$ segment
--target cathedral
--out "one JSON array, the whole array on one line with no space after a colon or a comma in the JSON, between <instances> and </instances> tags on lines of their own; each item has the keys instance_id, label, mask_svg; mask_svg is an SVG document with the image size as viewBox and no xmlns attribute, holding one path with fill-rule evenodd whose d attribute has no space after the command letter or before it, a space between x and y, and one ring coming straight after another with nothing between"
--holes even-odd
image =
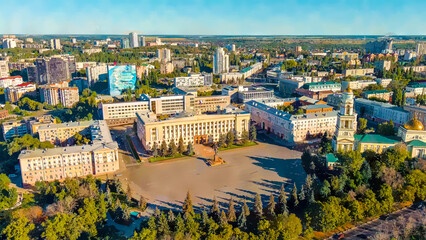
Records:
<instances>
[{"instance_id":1,"label":"cathedral","mask_svg":"<svg viewBox=\"0 0 426 240\"><path fill-rule=\"evenodd\" d=\"M349 87L342 95L341 107L337 117L337 122L335 134L332 140L333 149L336 151L343 151L343 152L355 150L362 152L370 150L380 153L400 143L404 143L407 147L407 150L411 152L411 157L426 158L426 132L422 123L415 116L405 124L399 127L397 136L386 136L375 134L356 135L357 125L357 115L354 111L354 96L352 91Z\"/></svg>"}]
</instances>

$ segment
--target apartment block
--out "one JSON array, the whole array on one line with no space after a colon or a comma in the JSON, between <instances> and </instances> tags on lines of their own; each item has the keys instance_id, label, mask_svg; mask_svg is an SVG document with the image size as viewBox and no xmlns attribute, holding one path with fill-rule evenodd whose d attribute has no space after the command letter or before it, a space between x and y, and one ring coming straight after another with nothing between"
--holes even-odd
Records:
<instances>
[{"instance_id":1,"label":"apartment block","mask_svg":"<svg viewBox=\"0 0 426 240\"><path fill-rule=\"evenodd\" d=\"M343 71L343 75L346 76L364 76L370 74L374 74L374 68L362 68L360 69L346 69Z\"/></svg>"},{"instance_id":2,"label":"apartment block","mask_svg":"<svg viewBox=\"0 0 426 240\"><path fill-rule=\"evenodd\" d=\"M101 64L101 63L95 66L90 66L86 68L86 71L88 82L89 87L92 87L96 82L101 81L99 82L106 81L108 78L108 72L107 65L105 64Z\"/></svg>"},{"instance_id":3,"label":"apartment block","mask_svg":"<svg viewBox=\"0 0 426 240\"><path fill-rule=\"evenodd\" d=\"M12 76L10 77L0 78L0 88L2 88L13 87L23 83L23 80L21 76Z\"/></svg>"},{"instance_id":4,"label":"apartment block","mask_svg":"<svg viewBox=\"0 0 426 240\"><path fill-rule=\"evenodd\" d=\"M361 117L369 119L369 120L381 123L382 122L388 122L392 120L396 127L404 124L408 121L410 116L409 112L400 107L388 103L384 103L360 98L356 98L354 106L355 110L359 115Z\"/></svg>"},{"instance_id":5,"label":"apartment block","mask_svg":"<svg viewBox=\"0 0 426 240\"><path fill-rule=\"evenodd\" d=\"M9 71L8 61L4 60L0 60L0 78L5 78L10 76Z\"/></svg>"},{"instance_id":6,"label":"apartment block","mask_svg":"<svg viewBox=\"0 0 426 240\"><path fill-rule=\"evenodd\" d=\"M20 101L18 100L26 94L33 95L37 94L36 93L36 84L30 83L23 83L13 87L9 87L5 89L5 101L7 102L14 103L18 101Z\"/></svg>"}]
</instances>

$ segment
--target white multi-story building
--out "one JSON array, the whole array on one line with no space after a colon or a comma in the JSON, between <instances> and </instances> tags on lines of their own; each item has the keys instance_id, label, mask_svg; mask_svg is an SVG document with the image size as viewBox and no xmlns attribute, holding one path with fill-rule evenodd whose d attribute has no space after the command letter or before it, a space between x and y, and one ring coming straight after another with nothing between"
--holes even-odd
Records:
<instances>
[{"instance_id":1,"label":"white multi-story building","mask_svg":"<svg viewBox=\"0 0 426 240\"><path fill-rule=\"evenodd\" d=\"M360 98L355 98L355 110L361 117L369 119L376 122L389 122L391 119L395 125L398 126L405 124L409 119L410 115L408 111L404 110L402 107L398 107L394 105L388 103L384 103Z\"/></svg>"},{"instance_id":2,"label":"white multi-story building","mask_svg":"<svg viewBox=\"0 0 426 240\"><path fill-rule=\"evenodd\" d=\"M25 95L25 94L34 95L36 92L36 84L32 83L23 83L13 87L9 87L5 89L5 101L12 103L19 101L19 99Z\"/></svg>"},{"instance_id":3,"label":"white multi-story building","mask_svg":"<svg viewBox=\"0 0 426 240\"><path fill-rule=\"evenodd\" d=\"M5 78L10 76L9 71L8 61L4 60L0 60L0 78Z\"/></svg>"},{"instance_id":4,"label":"white multi-story building","mask_svg":"<svg viewBox=\"0 0 426 240\"><path fill-rule=\"evenodd\" d=\"M254 101L246 102L245 109L251 113L251 120L259 127L265 130L269 133L271 133L286 141L291 143L302 142L311 136L318 136L326 132L329 136L334 135L336 129L337 117L337 111L324 112L318 113L310 113L298 115L292 115L261 103Z\"/></svg>"},{"instance_id":5,"label":"white multi-story building","mask_svg":"<svg viewBox=\"0 0 426 240\"><path fill-rule=\"evenodd\" d=\"M374 80L356 80L354 81L345 81L341 82L342 91L344 91L349 87L354 90L358 90L359 89L361 90L365 88L370 85L377 85L377 82Z\"/></svg>"},{"instance_id":6,"label":"white multi-story building","mask_svg":"<svg viewBox=\"0 0 426 240\"><path fill-rule=\"evenodd\" d=\"M362 68L360 69L347 69L343 70L344 77L345 76L364 76L368 74L374 74L374 68Z\"/></svg>"},{"instance_id":7,"label":"white multi-story building","mask_svg":"<svg viewBox=\"0 0 426 240\"><path fill-rule=\"evenodd\" d=\"M13 87L23 83L23 80L21 76L12 76L10 77L0 78L0 88L2 88Z\"/></svg>"},{"instance_id":8,"label":"white multi-story building","mask_svg":"<svg viewBox=\"0 0 426 240\"><path fill-rule=\"evenodd\" d=\"M91 66L86 68L86 72L88 81L89 87L93 86L96 82L101 81L106 81L108 77L108 71L107 66L108 65L99 63L97 66Z\"/></svg>"},{"instance_id":9,"label":"white multi-story building","mask_svg":"<svg viewBox=\"0 0 426 240\"><path fill-rule=\"evenodd\" d=\"M131 123L135 121L137 112L145 112L149 111L149 101L136 101L134 102L129 102L107 103L102 103L102 102L98 104L99 113L102 119L106 121L110 125L118 125L122 124Z\"/></svg>"},{"instance_id":10,"label":"white multi-story building","mask_svg":"<svg viewBox=\"0 0 426 240\"><path fill-rule=\"evenodd\" d=\"M141 47L145 47L146 45L146 40L144 36L140 36L140 45Z\"/></svg>"},{"instance_id":11,"label":"white multi-story building","mask_svg":"<svg viewBox=\"0 0 426 240\"><path fill-rule=\"evenodd\" d=\"M175 77L174 80L174 86L177 87L190 87L207 86L211 86L212 84L212 75L210 74L191 74L187 77Z\"/></svg>"},{"instance_id":12,"label":"white multi-story building","mask_svg":"<svg viewBox=\"0 0 426 240\"><path fill-rule=\"evenodd\" d=\"M138 36L136 32L132 32L130 33L129 34L129 43L131 48L135 48L140 46L139 45Z\"/></svg>"},{"instance_id":13,"label":"white multi-story building","mask_svg":"<svg viewBox=\"0 0 426 240\"><path fill-rule=\"evenodd\" d=\"M15 48L17 47L17 43L15 38L4 38L2 41L2 45L3 49L8 49Z\"/></svg>"},{"instance_id":14,"label":"white multi-story building","mask_svg":"<svg viewBox=\"0 0 426 240\"><path fill-rule=\"evenodd\" d=\"M179 115L173 118L162 120L158 120L156 114L150 112L146 113L136 113L137 117L137 135L145 149L152 149L152 148L156 142L159 147L163 140L168 144L173 140L177 144L182 136L185 145L192 143L200 144L207 143L217 142L221 134L226 134L230 131L235 131L237 140L241 137L241 132L249 130L250 114L246 112L224 114L192 115Z\"/></svg>"},{"instance_id":15,"label":"white multi-story building","mask_svg":"<svg viewBox=\"0 0 426 240\"><path fill-rule=\"evenodd\" d=\"M376 78L375 80L377 84L383 86L385 88L389 87L388 86L392 81L392 79Z\"/></svg>"},{"instance_id":16,"label":"white multi-story building","mask_svg":"<svg viewBox=\"0 0 426 240\"><path fill-rule=\"evenodd\" d=\"M194 104L194 95L180 95L164 96L153 98L146 94L142 94L141 97L141 101L147 101L149 106L149 110L157 114L174 114L179 113L185 111L192 112Z\"/></svg>"},{"instance_id":17,"label":"white multi-story building","mask_svg":"<svg viewBox=\"0 0 426 240\"><path fill-rule=\"evenodd\" d=\"M229 57L225 52L223 49L218 47L215 54L214 53L213 62L213 73L215 74L228 73L229 71Z\"/></svg>"},{"instance_id":18,"label":"white multi-story building","mask_svg":"<svg viewBox=\"0 0 426 240\"><path fill-rule=\"evenodd\" d=\"M171 60L171 53L170 49L165 48L163 49L157 49L157 57L160 61L161 62L170 62Z\"/></svg>"},{"instance_id":19,"label":"white multi-story building","mask_svg":"<svg viewBox=\"0 0 426 240\"><path fill-rule=\"evenodd\" d=\"M426 55L426 42L420 42L422 43L418 43L416 49L416 55L419 56Z\"/></svg>"},{"instance_id":20,"label":"white multi-story building","mask_svg":"<svg viewBox=\"0 0 426 240\"><path fill-rule=\"evenodd\" d=\"M50 39L50 45L51 49L55 49L60 50L62 49L60 41L60 39Z\"/></svg>"}]
</instances>

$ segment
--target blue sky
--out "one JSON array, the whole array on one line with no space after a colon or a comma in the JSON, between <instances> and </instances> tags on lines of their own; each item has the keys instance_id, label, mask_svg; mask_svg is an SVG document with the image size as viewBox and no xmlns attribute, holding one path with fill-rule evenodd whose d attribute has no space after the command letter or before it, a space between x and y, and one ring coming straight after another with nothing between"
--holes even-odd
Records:
<instances>
[{"instance_id":1,"label":"blue sky","mask_svg":"<svg viewBox=\"0 0 426 240\"><path fill-rule=\"evenodd\" d=\"M31 34L125 34L131 31L147 34L242 35L348 35L356 34L363 35L384 35L390 33L402 35L408 34L419 35L426 35L426 0L355 0L351 1L339 0L223 0L79 0L0 0L0 33Z\"/></svg>"}]
</instances>

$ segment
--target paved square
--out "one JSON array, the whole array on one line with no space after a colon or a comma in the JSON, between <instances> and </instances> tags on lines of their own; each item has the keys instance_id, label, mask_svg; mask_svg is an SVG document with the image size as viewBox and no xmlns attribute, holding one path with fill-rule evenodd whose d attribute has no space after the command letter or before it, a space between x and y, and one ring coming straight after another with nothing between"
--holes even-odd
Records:
<instances>
[{"instance_id":1,"label":"paved square","mask_svg":"<svg viewBox=\"0 0 426 240\"><path fill-rule=\"evenodd\" d=\"M191 191L195 209L199 210L205 207L209 208L214 197L219 201L221 207L226 208L231 196L238 205L245 198L250 205L256 192L260 193L264 202L268 202L270 193L277 195L282 183L286 183L286 193L292 187L294 181L299 186L304 180L306 175L301 165L300 159L301 153L284 147L261 142L259 145L244 148L228 150L219 152L219 156L225 160L228 164L212 167L207 166L202 159L195 157L188 157L166 162L154 163L146 163L141 166L127 168L123 173L123 177L127 178L133 191L133 197L138 199L141 193L150 202L152 207L180 209L185 198L187 190Z\"/></svg>"}]
</instances>

